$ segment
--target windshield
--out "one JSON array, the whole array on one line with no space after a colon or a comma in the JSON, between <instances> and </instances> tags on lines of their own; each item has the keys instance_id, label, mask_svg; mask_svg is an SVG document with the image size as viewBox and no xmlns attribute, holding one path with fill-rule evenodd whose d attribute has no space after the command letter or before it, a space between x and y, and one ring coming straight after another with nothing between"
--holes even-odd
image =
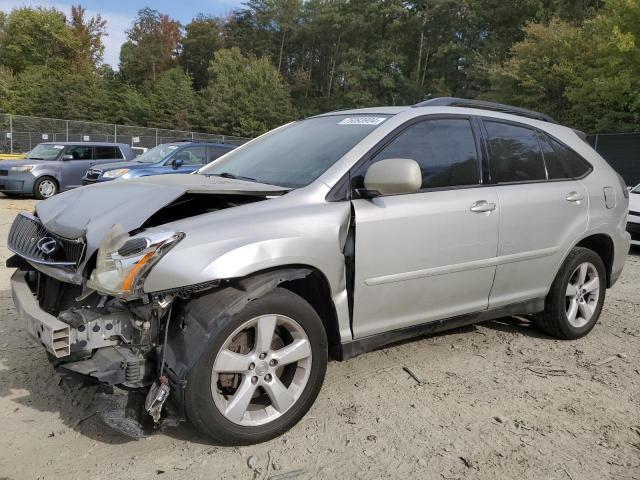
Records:
<instances>
[{"instance_id":1,"label":"windshield","mask_svg":"<svg viewBox=\"0 0 640 480\"><path fill-rule=\"evenodd\" d=\"M640 184L638 185L631 190L631 194L632 193L640 194Z\"/></svg>"},{"instance_id":2,"label":"windshield","mask_svg":"<svg viewBox=\"0 0 640 480\"><path fill-rule=\"evenodd\" d=\"M179 147L177 145L169 144L162 144L150 149L144 153L135 158L135 162L148 163L158 163L164 159Z\"/></svg>"},{"instance_id":3,"label":"windshield","mask_svg":"<svg viewBox=\"0 0 640 480\"><path fill-rule=\"evenodd\" d=\"M246 146L232 151L225 156L200 170L200 174L237 178L286 187L297 188L310 184L366 136L387 119L388 115L335 115L311 118L290 124L280 129L269 133Z\"/></svg>"},{"instance_id":4,"label":"windshield","mask_svg":"<svg viewBox=\"0 0 640 480\"><path fill-rule=\"evenodd\" d=\"M59 154L64 148L64 145L44 144L39 144L29 152L25 155L27 159L44 160L55 160Z\"/></svg>"}]
</instances>

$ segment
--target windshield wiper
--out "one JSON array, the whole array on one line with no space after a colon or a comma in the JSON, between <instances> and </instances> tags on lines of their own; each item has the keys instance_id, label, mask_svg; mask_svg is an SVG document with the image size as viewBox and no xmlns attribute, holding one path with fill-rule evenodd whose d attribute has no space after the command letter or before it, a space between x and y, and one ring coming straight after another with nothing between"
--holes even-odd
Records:
<instances>
[{"instance_id":1,"label":"windshield wiper","mask_svg":"<svg viewBox=\"0 0 640 480\"><path fill-rule=\"evenodd\" d=\"M221 172L223 173L215 174L207 174L210 176L217 176L230 179L236 179L254 182L259 183L264 183L254 178L236 175L228 172Z\"/></svg>"}]
</instances>

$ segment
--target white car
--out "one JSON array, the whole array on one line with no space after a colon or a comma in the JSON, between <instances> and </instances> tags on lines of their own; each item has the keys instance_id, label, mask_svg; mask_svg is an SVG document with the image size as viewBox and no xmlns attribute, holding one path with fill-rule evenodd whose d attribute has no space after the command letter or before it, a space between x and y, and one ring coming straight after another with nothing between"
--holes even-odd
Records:
<instances>
[{"instance_id":1,"label":"white car","mask_svg":"<svg viewBox=\"0 0 640 480\"><path fill-rule=\"evenodd\" d=\"M638 246L640 246L640 183L630 191L628 220L627 229L631 236L631 244Z\"/></svg>"}]
</instances>

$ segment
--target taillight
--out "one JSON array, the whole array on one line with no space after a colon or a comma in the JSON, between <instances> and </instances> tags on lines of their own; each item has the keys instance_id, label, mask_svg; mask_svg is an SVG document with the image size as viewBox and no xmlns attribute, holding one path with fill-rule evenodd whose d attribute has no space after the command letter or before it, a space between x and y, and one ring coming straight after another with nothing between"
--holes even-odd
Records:
<instances>
[{"instance_id":1,"label":"taillight","mask_svg":"<svg viewBox=\"0 0 640 480\"><path fill-rule=\"evenodd\" d=\"M629 197L629 191L625 181L621 175L619 174L617 174L620 184L624 196L627 200Z\"/></svg>"}]
</instances>

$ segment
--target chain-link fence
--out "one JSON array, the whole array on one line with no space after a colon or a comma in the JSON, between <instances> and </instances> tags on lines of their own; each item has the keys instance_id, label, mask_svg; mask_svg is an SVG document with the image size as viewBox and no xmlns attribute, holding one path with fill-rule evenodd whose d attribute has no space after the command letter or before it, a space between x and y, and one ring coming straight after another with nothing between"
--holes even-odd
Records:
<instances>
[{"instance_id":1,"label":"chain-link fence","mask_svg":"<svg viewBox=\"0 0 640 480\"><path fill-rule=\"evenodd\" d=\"M588 141L594 148L624 179L629 186L634 186L640 183L640 133L620 133L616 134L597 134L588 136Z\"/></svg>"},{"instance_id":2,"label":"chain-link fence","mask_svg":"<svg viewBox=\"0 0 640 480\"><path fill-rule=\"evenodd\" d=\"M186 139L214 141L239 145L250 139L242 137L187 131L101 123L25 116L6 114L0 114L0 153L23 153L29 151L39 143L44 142L71 142L93 141L119 143L125 143L135 147L151 148L159 144Z\"/></svg>"}]
</instances>

